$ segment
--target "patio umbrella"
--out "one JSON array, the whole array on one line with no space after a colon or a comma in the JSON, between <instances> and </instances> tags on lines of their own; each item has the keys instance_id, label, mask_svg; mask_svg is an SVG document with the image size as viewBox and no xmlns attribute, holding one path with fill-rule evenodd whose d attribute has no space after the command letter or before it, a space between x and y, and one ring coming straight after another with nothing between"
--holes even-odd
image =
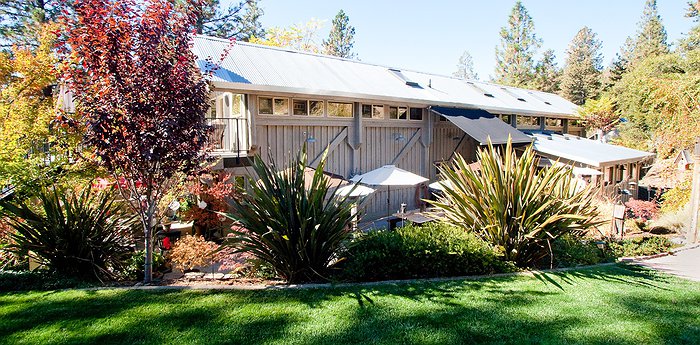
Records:
<instances>
[{"instance_id":1,"label":"patio umbrella","mask_svg":"<svg viewBox=\"0 0 700 345\"><path fill-rule=\"evenodd\" d=\"M442 181L433 182L427 186L431 189L437 190L441 192L444 192L445 188L447 188L451 189L452 187L452 183L448 180L440 180Z\"/></svg>"},{"instance_id":2,"label":"patio umbrella","mask_svg":"<svg viewBox=\"0 0 700 345\"><path fill-rule=\"evenodd\" d=\"M387 205L388 215L390 215L390 186L411 186L426 182L428 179L421 176L399 168L393 165L386 165L361 175L357 175L350 179L350 181L359 182L366 185L377 186L387 186Z\"/></svg>"},{"instance_id":3,"label":"patio umbrella","mask_svg":"<svg viewBox=\"0 0 700 345\"><path fill-rule=\"evenodd\" d=\"M356 197L362 197L366 196L375 192L375 189L366 186L354 184L349 184L338 188L335 194L339 196Z\"/></svg>"}]
</instances>

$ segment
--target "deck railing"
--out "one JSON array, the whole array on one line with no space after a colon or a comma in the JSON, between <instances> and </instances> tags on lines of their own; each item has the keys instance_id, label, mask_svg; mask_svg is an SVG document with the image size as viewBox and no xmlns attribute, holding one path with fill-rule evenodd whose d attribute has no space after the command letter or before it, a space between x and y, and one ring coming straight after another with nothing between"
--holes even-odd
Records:
<instances>
[{"instance_id":1,"label":"deck railing","mask_svg":"<svg viewBox=\"0 0 700 345\"><path fill-rule=\"evenodd\" d=\"M249 146L249 137L248 120L245 118L210 118L206 120L212 128L209 135L209 141L212 148L212 153L222 155L231 154L240 157L246 156Z\"/></svg>"}]
</instances>

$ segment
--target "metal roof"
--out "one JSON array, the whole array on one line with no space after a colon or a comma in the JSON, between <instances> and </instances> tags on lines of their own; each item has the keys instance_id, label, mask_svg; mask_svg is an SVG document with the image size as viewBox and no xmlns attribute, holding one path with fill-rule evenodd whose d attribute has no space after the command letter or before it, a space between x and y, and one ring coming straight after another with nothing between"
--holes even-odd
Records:
<instances>
[{"instance_id":1,"label":"metal roof","mask_svg":"<svg viewBox=\"0 0 700 345\"><path fill-rule=\"evenodd\" d=\"M481 145L487 145L490 139L493 144L505 144L510 137L513 143L530 143L534 140L528 136L502 121L502 120L483 110L473 109L448 108L440 107L432 107L429 109L439 115L443 116L448 120L461 129Z\"/></svg>"},{"instance_id":2,"label":"metal roof","mask_svg":"<svg viewBox=\"0 0 700 345\"><path fill-rule=\"evenodd\" d=\"M539 153L557 157L595 167L599 167L616 164L622 164L641 161L654 156L654 154L646 152L583 138L577 136L569 135L549 134L537 133L532 135L535 139L533 146L534 150Z\"/></svg>"},{"instance_id":3,"label":"metal roof","mask_svg":"<svg viewBox=\"0 0 700 345\"><path fill-rule=\"evenodd\" d=\"M503 86L491 83L387 67L358 61L242 42L233 43L229 41L197 34L193 40L192 50L197 57L197 63L202 70L209 70L213 61L220 66L213 74L212 81L216 87L265 92L304 94L411 103L440 106L480 109L495 113L530 115L576 117L577 106L561 97L554 94Z\"/></svg>"}]
</instances>

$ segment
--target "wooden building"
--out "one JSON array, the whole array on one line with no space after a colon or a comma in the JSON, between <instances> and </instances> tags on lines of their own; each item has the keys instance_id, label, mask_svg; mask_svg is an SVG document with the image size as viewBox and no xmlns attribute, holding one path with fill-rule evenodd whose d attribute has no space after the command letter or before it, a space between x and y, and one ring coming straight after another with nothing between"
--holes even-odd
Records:
<instances>
[{"instance_id":1,"label":"wooden building","mask_svg":"<svg viewBox=\"0 0 700 345\"><path fill-rule=\"evenodd\" d=\"M203 36L195 36L193 50L203 71L212 68L210 61L217 61L223 56L212 76L212 108L209 121L214 128L211 140L215 145L215 154L221 157L219 167L240 175L249 173L244 158L259 152L265 160L269 154L278 162L286 162L306 143L311 166L317 164L324 150L329 149L326 171L347 178L390 164L434 180L438 177L436 166L451 159L457 153L473 161L478 146L486 144L489 137L496 144L504 143L510 135L517 144L528 145L541 139L535 132L583 135L583 130L576 114L577 106L555 94L503 86L496 84L404 70L356 61L239 42L232 45L229 41ZM409 187L391 191L391 205L395 210L404 202L412 209L424 195L423 187ZM365 212L369 218L386 214L386 192L380 188L368 201Z\"/></svg>"}]
</instances>

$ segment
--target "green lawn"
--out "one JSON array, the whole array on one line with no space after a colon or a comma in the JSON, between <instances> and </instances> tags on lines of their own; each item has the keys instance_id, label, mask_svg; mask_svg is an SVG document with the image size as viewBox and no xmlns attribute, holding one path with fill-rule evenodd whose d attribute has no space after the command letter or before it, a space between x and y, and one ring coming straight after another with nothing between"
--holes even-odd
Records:
<instances>
[{"instance_id":1,"label":"green lawn","mask_svg":"<svg viewBox=\"0 0 700 345\"><path fill-rule=\"evenodd\" d=\"M464 343L533 344L700 344L700 284L669 277L629 266L607 267L528 277L504 277L480 280L328 289L269 291L150 291L116 290L41 292L0 294L0 343L5 344L285 344L329 344L338 345L356 343L401 344L460 344Z\"/></svg>"}]
</instances>

